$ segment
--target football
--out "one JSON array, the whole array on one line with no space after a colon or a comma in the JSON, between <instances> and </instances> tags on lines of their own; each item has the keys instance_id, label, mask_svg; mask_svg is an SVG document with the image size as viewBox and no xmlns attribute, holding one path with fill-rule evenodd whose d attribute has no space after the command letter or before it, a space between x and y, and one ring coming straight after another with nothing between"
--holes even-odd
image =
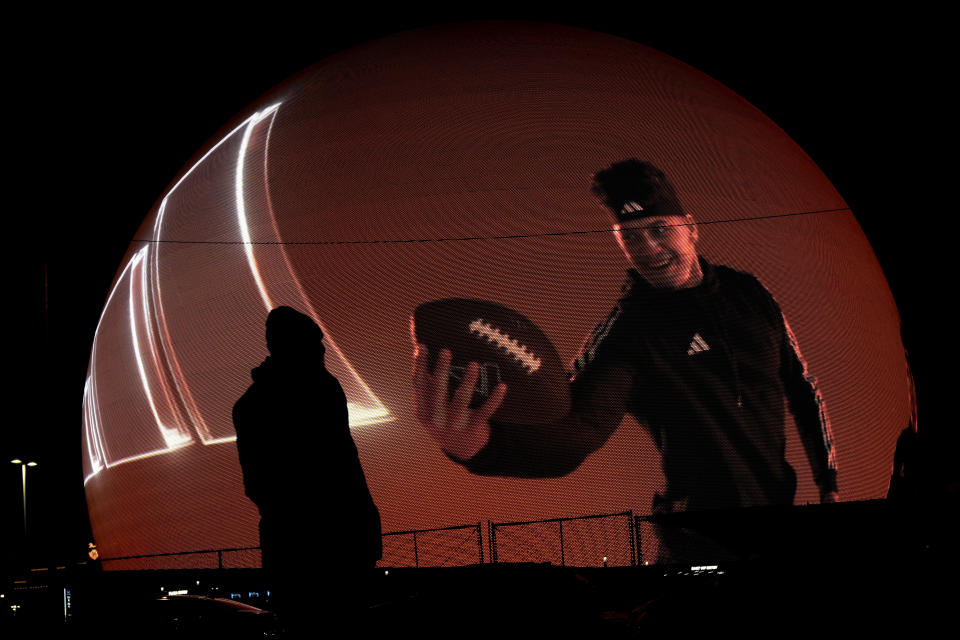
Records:
<instances>
[{"instance_id":1,"label":"football","mask_svg":"<svg viewBox=\"0 0 960 640\"><path fill-rule=\"evenodd\" d=\"M540 424L559 420L568 413L570 404L568 379L558 353L550 340L532 321L516 311L496 303L482 300L452 298L427 302L416 307L411 322L414 339L428 348L428 365L432 373L441 349L447 348L452 352L448 389L451 398L459 386L470 362L477 362L480 368L470 407L480 406L501 381L507 385L507 396L491 419L497 422L511 424Z\"/></svg>"}]
</instances>

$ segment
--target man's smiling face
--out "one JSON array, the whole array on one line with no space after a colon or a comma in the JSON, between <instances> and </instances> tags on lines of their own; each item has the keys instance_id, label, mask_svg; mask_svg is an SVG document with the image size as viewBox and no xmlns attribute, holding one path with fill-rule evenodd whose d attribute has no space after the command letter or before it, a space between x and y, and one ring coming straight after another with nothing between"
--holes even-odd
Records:
<instances>
[{"instance_id":1,"label":"man's smiling face","mask_svg":"<svg viewBox=\"0 0 960 640\"><path fill-rule=\"evenodd\" d=\"M650 216L615 224L615 235L622 250L642 278L653 287L667 289L679 289L693 287L701 282L702 274L696 249L698 234L697 227L690 215L682 216Z\"/></svg>"}]
</instances>

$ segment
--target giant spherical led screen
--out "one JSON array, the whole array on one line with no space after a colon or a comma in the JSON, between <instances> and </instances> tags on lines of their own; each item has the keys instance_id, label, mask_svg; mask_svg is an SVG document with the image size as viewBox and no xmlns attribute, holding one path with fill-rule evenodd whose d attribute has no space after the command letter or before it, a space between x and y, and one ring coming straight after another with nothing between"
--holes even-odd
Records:
<instances>
[{"instance_id":1,"label":"giant spherical led screen","mask_svg":"<svg viewBox=\"0 0 960 640\"><path fill-rule=\"evenodd\" d=\"M627 40L574 28L529 23L445 25L394 35L333 56L304 71L238 115L185 166L144 220L118 272L95 335L83 400L84 479L93 532L107 568L258 565L258 510L245 494L231 410L268 354L263 325L270 309L290 305L323 329L326 367L345 389L352 437L382 523L385 565L468 564L489 551L491 525L599 515L814 503L826 495L858 501L885 496L895 442L908 416L906 367L897 310L879 265L857 221L826 176L776 124L721 84L667 55ZM474 338L490 355L454 356L451 378L466 378L465 358L481 358L477 387L489 399L507 381L506 395L480 450L444 448L415 408L414 343L432 332L443 335L430 354L428 372L437 373L439 348ZM635 563L622 519L571 520L558 543L550 522L496 529L497 559L560 561L582 565ZM311 526L337 528L336 518L324 513L339 483L319 472L313 485L290 487ZM265 425L290 455L324 464L324 451L309 451L307 431L324 427L319 407L315 424ZM473 313L465 327L410 326L420 305L445 300L449 315L432 316L434 326ZM625 183L595 190L596 173L613 166L627 167ZM638 553L663 558L670 542L650 532ZM239 551L115 560L119 558L219 549ZM532 371L553 377L525 386L514 379ZM664 179L639 176L640 162L658 167ZM341 552L334 547L308 550L314 562ZM548 347L535 346L528 323L544 334ZM422 533L414 543L404 531L473 527Z\"/></svg>"}]
</instances>

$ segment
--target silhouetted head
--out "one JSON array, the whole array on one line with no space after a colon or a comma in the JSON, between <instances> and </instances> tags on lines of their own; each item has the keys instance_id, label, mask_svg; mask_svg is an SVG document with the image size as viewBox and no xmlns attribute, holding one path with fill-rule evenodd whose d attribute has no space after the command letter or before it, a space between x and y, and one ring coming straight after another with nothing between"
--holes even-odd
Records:
<instances>
[{"instance_id":1,"label":"silhouetted head","mask_svg":"<svg viewBox=\"0 0 960 640\"><path fill-rule=\"evenodd\" d=\"M322 342L323 336L322 330L310 317L288 306L280 306L269 312L266 322L266 340L268 350L272 356L277 357L301 356L309 354L315 357L323 354L325 348Z\"/></svg>"}]
</instances>

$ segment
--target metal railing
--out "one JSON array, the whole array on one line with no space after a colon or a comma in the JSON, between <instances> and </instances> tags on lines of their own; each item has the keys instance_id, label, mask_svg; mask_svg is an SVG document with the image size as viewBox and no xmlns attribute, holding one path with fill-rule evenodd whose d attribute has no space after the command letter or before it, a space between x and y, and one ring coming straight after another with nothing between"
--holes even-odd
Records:
<instances>
[{"instance_id":1,"label":"metal railing","mask_svg":"<svg viewBox=\"0 0 960 640\"><path fill-rule=\"evenodd\" d=\"M628 512L506 523L489 523L489 536L492 562L547 562L564 566L631 566L636 564L636 554L633 512Z\"/></svg>"},{"instance_id":2,"label":"metal railing","mask_svg":"<svg viewBox=\"0 0 960 640\"><path fill-rule=\"evenodd\" d=\"M513 522L487 522L487 555L484 548L483 523L382 533L383 557L377 564L382 567L449 567L488 563L548 563L561 566L628 566L650 564L701 564L739 560L743 554L707 531L682 519L676 520L659 515L636 515L631 511L617 513ZM260 547L237 547L100 558L102 566L112 569L213 569L256 568L261 566ZM719 511L715 514L699 514L699 518L728 518L729 514ZM305 556L321 557L323 549L304 550Z\"/></svg>"},{"instance_id":3,"label":"metal railing","mask_svg":"<svg viewBox=\"0 0 960 640\"><path fill-rule=\"evenodd\" d=\"M641 525L648 526L646 516L635 516L629 511L625 512L518 522L487 522L489 562L547 562L564 566L629 566L637 564L641 548ZM483 564L485 560L482 522L474 524L382 533L383 557L377 564L382 567L443 567ZM238 547L124 556L100 559L106 569L202 569L255 568L261 566L260 547Z\"/></svg>"},{"instance_id":4,"label":"metal railing","mask_svg":"<svg viewBox=\"0 0 960 640\"><path fill-rule=\"evenodd\" d=\"M392 532L382 534L383 544L383 558L378 562L378 566L400 567L443 566L460 566L484 562L484 558L481 522L471 525L463 525L426 529Z\"/></svg>"},{"instance_id":5,"label":"metal railing","mask_svg":"<svg viewBox=\"0 0 960 640\"><path fill-rule=\"evenodd\" d=\"M384 553L377 566L391 567L456 566L485 562L482 537L482 523L475 524L382 533ZM200 569L255 568L261 566L260 547L239 547L123 556L99 559L105 568L116 569Z\"/></svg>"},{"instance_id":6,"label":"metal railing","mask_svg":"<svg viewBox=\"0 0 960 640\"><path fill-rule=\"evenodd\" d=\"M106 567L110 563L117 563L110 569L124 569L123 564L134 565L141 565L136 568L146 568L142 565L149 564L152 569L184 568L199 569L210 569L239 568L260 566L260 547L241 547L237 548L214 549L125 556L110 558L99 558L102 565ZM239 561L231 561L231 556L245 558ZM153 562L143 563L136 560L150 560ZM227 554L228 562L224 564L224 554Z\"/></svg>"}]
</instances>

